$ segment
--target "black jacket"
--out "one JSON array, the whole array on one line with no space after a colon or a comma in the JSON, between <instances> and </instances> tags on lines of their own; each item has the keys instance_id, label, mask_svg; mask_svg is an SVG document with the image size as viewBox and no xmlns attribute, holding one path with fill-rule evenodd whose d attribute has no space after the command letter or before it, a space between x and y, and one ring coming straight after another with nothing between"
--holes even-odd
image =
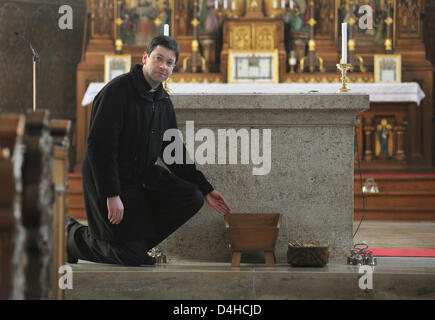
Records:
<instances>
[{"instance_id":1,"label":"black jacket","mask_svg":"<svg viewBox=\"0 0 435 320\"><path fill-rule=\"evenodd\" d=\"M130 72L113 79L98 93L93 102L89 133L83 163L82 171L86 210L90 232L95 238L110 241L115 239L114 228L107 218L107 207L106 198L118 195L125 189L132 185L142 185L155 190L168 187L171 183L171 174L165 169L154 164L158 157L162 158L164 148L171 142L163 140L163 134L168 129L177 127L175 112L171 100L161 84L153 94L142 72L142 65L135 65ZM195 164L175 164L169 165L165 163L173 174L196 185L204 196L214 189L201 172L197 170ZM129 239L140 237L130 234Z\"/></svg>"}]
</instances>

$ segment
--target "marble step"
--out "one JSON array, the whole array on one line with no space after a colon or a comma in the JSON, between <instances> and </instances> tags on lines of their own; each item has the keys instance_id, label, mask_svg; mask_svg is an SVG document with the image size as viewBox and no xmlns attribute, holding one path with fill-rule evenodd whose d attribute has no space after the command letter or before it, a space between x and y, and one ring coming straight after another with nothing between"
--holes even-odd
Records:
<instances>
[{"instance_id":1,"label":"marble step","mask_svg":"<svg viewBox=\"0 0 435 320\"><path fill-rule=\"evenodd\" d=\"M330 264L324 268L293 268L286 264L277 264L274 268L269 268L262 264L243 264L235 269L228 263L196 262L178 262L174 264L160 264L152 266L130 267L88 263L82 262L71 266L73 271L73 288L65 292L65 299L110 299L181 300L204 300L289 299L429 299L435 299L435 259L427 259L419 265L411 265L404 260L392 263L376 266L373 271L371 284L367 272L357 266ZM366 288L360 289L361 276L367 277Z\"/></svg>"}]
</instances>

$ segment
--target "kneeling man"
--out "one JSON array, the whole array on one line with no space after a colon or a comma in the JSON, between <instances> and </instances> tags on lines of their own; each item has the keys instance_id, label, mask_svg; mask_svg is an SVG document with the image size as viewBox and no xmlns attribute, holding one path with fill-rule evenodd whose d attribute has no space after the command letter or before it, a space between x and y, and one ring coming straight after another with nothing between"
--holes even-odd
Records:
<instances>
[{"instance_id":1,"label":"kneeling man","mask_svg":"<svg viewBox=\"0 0 435 320\"><path fill-rule=\"evenodd\" d=\"M67 229L68 233L67 244L68 263L75 263L79 259L102 263L129 265L154 264L156 260L148 255L147 251L161 242L199 211L205 201L215 210L223 215L230 214L231 210L221 193L214 189L201 172L197 170L195 164L186 163L180 164L168 164L163 157L164 148L172 142L163 140L164 132L169 129L177 128L176 117L172 103L162 84L171 75L179 56L179 46L172 37L160 36L152 40L142 58L143 65L135 65L130 72L113 79L96 96L93 103L89 134L82 167L83 187L88 227L68 217ZM159 156L170 171L154 163ZM183 160L188 155L183 144Z\"/></svg>"}]
</instances>

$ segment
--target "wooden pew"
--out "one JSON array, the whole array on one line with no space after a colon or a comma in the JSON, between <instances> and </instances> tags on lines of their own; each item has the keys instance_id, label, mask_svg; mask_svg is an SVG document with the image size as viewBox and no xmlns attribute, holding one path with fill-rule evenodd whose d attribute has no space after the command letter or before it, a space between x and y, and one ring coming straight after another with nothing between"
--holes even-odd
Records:
<instances>
[{"instance_id":1,"label":"wooden pew","mask_svg":"<svg viewBox=\"0 0 435 320\"><path fill-rule=\"evenodd\" d=\"M0 253L1 299L63 299L64 293L58 286L59 268L66 263L66 236L65 232L66 212L66 196L68 169L69 137L72 122L65 120L49 120L49 111L40 110L36 112L30 111L25 115L0 115L0 178L2 182L0 186Z\"/></svg>"},{"instance_id":2,"label":"wooden pew","mask_svg":"<svg viewBox=\"0 0 435 320\"><path fill-rule=\"evenodd\" d=\"M25 117L21 115L7 114L0 114L0 179L1 183L0 188L0 284L0 300L8 299L12 296L13 280L13 268L12 263L14 248L14 239L16 227L14 213L19 213L21 209L21 167L23 155L22 141L25 121Z\"/></svg>"},{"instance_id":3,"label":"wooden pew","mask_svg":"<svg viewBox=\"0 0 435 320\"><path fill-rule=\"evenodd\" d=\"M51 230L54 196L54 188L52 180L52 168L53 140L50 134L49 111L41 109L35 112L31 111L27 112L24 138L25 152L23 167L23 182L22 215L21 221L24 231L20 239L24 239L24 243L19 245L16 255L28 263L18 263L14 268L24 277L23 286L17 289L15 299L49 299L51 295L51 253L52 247Z\"/></svg>"}]
</instances>

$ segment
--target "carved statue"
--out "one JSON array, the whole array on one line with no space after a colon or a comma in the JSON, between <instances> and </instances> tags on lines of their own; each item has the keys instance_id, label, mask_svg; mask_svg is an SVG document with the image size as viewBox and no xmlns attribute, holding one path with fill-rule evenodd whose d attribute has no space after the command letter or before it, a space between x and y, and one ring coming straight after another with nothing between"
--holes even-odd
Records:
<instances>
[{"instance_id":1,"label":"carved statue","mask_svg":"<svg viewBox=\"0 0 435 320\"><path fill-rule=\"evenodd\" d=\"M399 28L402 32L411 34L418 31L418 25L420 17L421 11L421 7L420 0L405 1L401 0L402 1L398 1L398 12Z\"/></svg>"},{"instance_id":2,"label":"carved statue","mask_svg":"<svg viewBox=\"0 0 435 320\"><path fill-rule=\"evenodd\" d=\"M93 35L98 36L112 36L112 25L114 9L113 8L113 0L103 0L99 1L91 0L90 3L90 10L92 18L92 31Z\"/></svg>"},{"instance_id":3,"label":"carved statue","mask_svg":"<svg viewBox=\"0 0 435 320\"><path fill-rule=\"evenodd\" d=\"M188 0L183 0L179 2L179 6L175 14L175 20L176 18L178 28L177 29L177 34L182 35L187 35L189 27L188 26L189 20L188 22L189 10L190 8Z\"/></svg>"},{"instance_id":4,"label":"carved statue","mask_svg":"<svg viewBox=\"0 0 435 320\"><path fill-rule=\"evenodd\" d=\"M200 13L200 18L199 33L202 34L206 34L215 33L218 31L219 25L219 20L217 15L214 9L214 0L202 0L201 4Z\"/></svg>"},{"instance_id":5,"label":"carved statue","mask_svg":"<svg viewBox=\"0 0 435 320\"><path fill-rule=\"evenodd\" d=\"M391 124L388 123L387 119L382 119L380 124L377 125L377 135L376 152L376 156L379 157L391 157L392 155L392 151L390 145L390 139L392 136L392 128Z\"/></svg>"},{"instance_id":6,"label":"carved statue","mask_svg":"<svg viewBox=\"0 0 435 320\"><path fill-rule=\"evenodd\" d=\"M290 30L293 32L309 32L309 27L305 20L305 14L307 6L306 5L306 1L304 0L295 0L294 3L294 10L291 10L287 17L286 18L286 23L290 23Z\"/></svg>"},{"instance_id":7,"label":"carved statue","mask_svg":"<svg viewBox=\"0 0 435 320\"><path fill-rule=\"evenodd\" d=\"M317 9L319 13L319 17L320 18L316 19L318 23L317 26L316 26L320 33L324 33L329 34L334 32L333 26L334 18L334 5L331 1L327 1L317 2L316 5Z\"/></svg>"}]
</instances>

